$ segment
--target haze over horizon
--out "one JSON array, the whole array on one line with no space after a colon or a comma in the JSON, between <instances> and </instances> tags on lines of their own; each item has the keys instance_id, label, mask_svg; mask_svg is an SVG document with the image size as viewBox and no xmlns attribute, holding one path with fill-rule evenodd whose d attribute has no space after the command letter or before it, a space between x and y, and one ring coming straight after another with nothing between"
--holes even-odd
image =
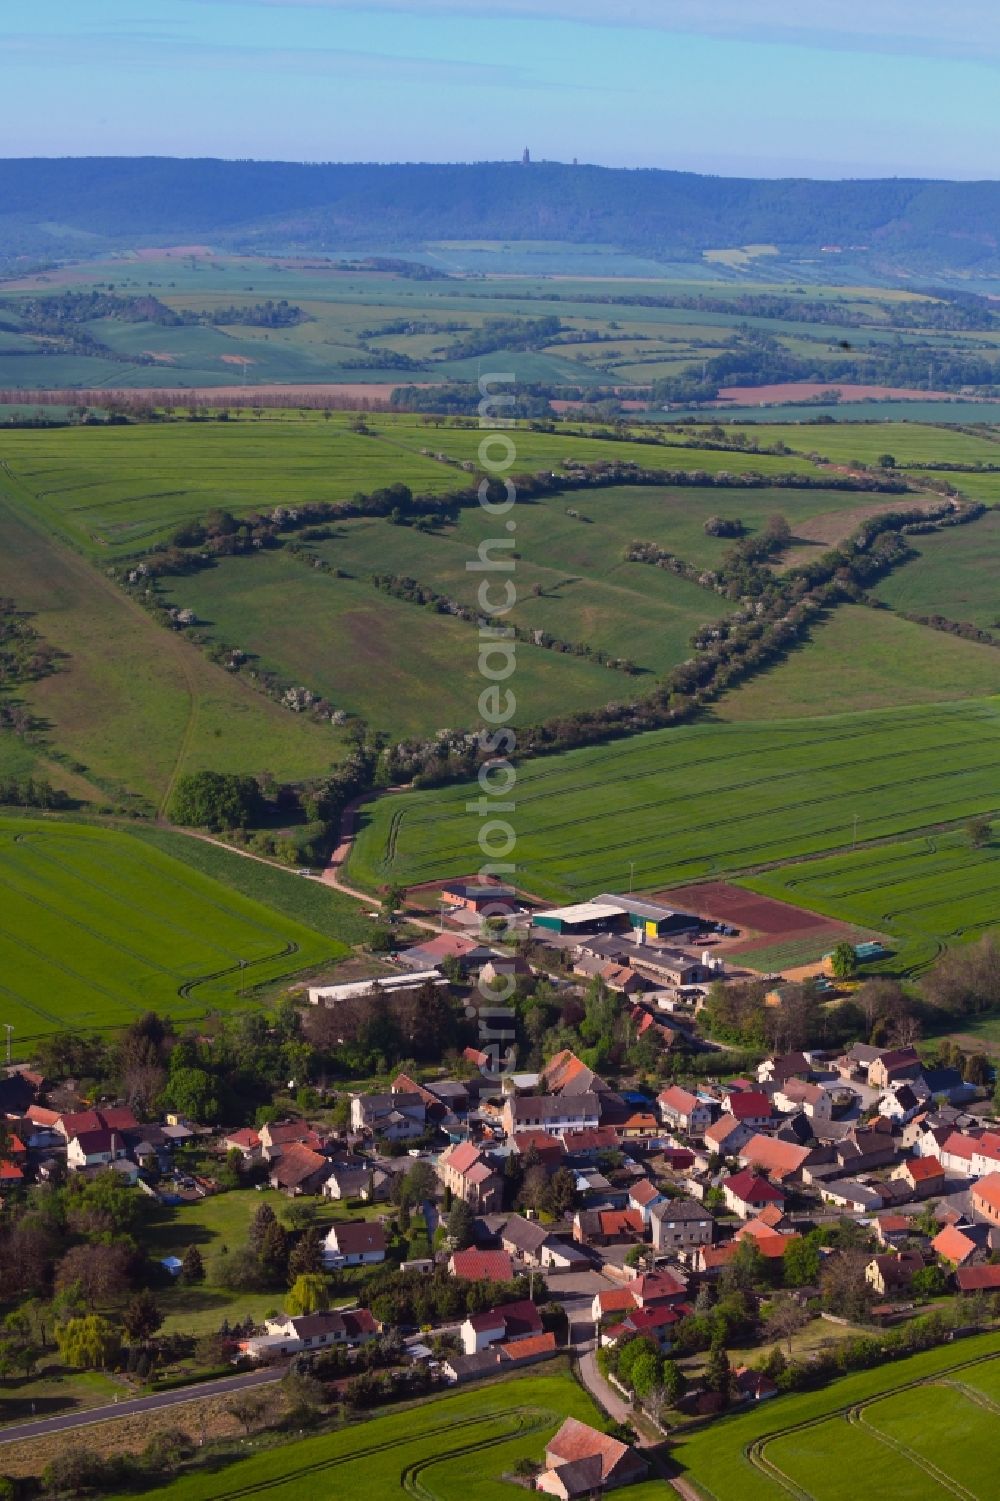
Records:
<instances>
[{"instance_id":1,"label":"haze over horizon","mask_svg":"<svg viewBox=\"0 0 1000 1501\"><path fill-rule=\"evenodd\" d=\"M304 161L474 161L515 159L527 143L534 158L748 176L991 178L997 175L1000 122L995 108L1000 18L979 0L962 0L945 12L931 0L820 0L805 14L786 0L635 0L626 7L592 0L355 0L123 0L53 0L42 10L0 16L0 40L7 64L0 114L4 156L165 155Z\"/></svg>"}]
</instances>

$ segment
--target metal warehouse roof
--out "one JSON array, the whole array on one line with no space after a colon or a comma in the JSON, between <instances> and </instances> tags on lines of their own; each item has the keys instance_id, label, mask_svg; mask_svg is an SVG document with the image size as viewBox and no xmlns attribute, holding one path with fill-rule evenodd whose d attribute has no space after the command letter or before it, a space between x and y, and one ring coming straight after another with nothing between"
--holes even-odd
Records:
<instances>
[{"instance_id":1,"label":"metal warehouse roof","mask_svg":"<svg viewBox=\"0 0 1000 1501\"><path fill-rule=\"evenodd\" d=\"M626 912L650 920L662 920L672 915L687 916L676 909L655 902L607 893L603 893L594 898L594 902L600 904L617 904Z\"/></svg>"},{"instance_id":2,"label":"metal warehouse roof","mask_svg":"<svg viewBox=\"0 0 1000 1501\"><path fill-rule=\"evenodd\" d=\"M617 902L613 904L600 901L592 901L549 910L536 915L543 918L556 919L570 923L577 923L600 920L627 915L628 909Z\"/></svg>"}]
</instances>

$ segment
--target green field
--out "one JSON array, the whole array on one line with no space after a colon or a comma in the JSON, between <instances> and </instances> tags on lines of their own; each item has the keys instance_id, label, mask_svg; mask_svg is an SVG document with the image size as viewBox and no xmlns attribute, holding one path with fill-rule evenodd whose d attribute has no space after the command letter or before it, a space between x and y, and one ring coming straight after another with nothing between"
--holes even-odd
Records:
<instances>
[{"instance_id":1,"label":"green field","mask_svg":"<svg viewBox=\"0 0 1000 1501\"><path fill-rule=\"evenodd\" d=\"M230 1501L253 1493L278 1501L302 1501L303 1497L344 1496L363 1493L381 1501L406 1495L441 1501L503 1501L520 1493L506 1478L522 1458L543 1459L545 1444L565 1418L571 1415L600 1428L605 1420L561 1363L395 1410L334 1433L287 1444L225 1468L182 1477L165 1487L144 1493L155 1501ZM650 1480L628 1488L629 1501L651 1501L664 1495L663 1482Z\"/></svg>"},{"instance_id":2,"label":"green field","mask_svg":"<svg viewBox=\"0 0 1000 1501\"><path fill-rule=\"evenodd\" d=\"M930 959L948 942L965 941L1000 923L1000 842L973 850L963 831L889 843L786 866L743 881L751 889L887 935L898 948L891 967L911 968ZM858 825L861 839L867 836L868 821L863 811Z\"/></svg>"},{"instance_id":3,"label":"green field","mask_svg":"<svg viewBox=\"0 0 1000 1501\"><path fill-rule=\"evenodd\" d=\"M837 1381L821 1391L784 1398L710 1425L681 1440L671 1453L686 1479L706 1501L776 1501L789 1495L812 1501L850 1501L859 1497L883 1497L890 1501L932 1501L958 1495L969 1501L989 1501L995 1494L993 1437L997 1413L996 1386L1000 1336L990 1334L965 1340Z\"/></svg>"},{"instance_id":4,"label":"green field","mask_svg":"<svg viewBox=\"0 0 1000 1501\"><path fill-rule=\"evenodd\" d=\"M341 755L344 733L292 713L208 660L192 643L162 628L90 564L28 523L20 500L12 501L0 492L0 594L14 598L44 639L62 654L57 671L17 689L39 725L42 759L48 746L67 757L67 766L40 765L38 769L75 796L98 801L104 796L139 798L147 808L165 805L177 775L206 768L237 772L272 771L276 777L300 779L321 774Z\"/></svg>"},{"instance_id":5,"label":"green field","mask_svg":"<svg viewBox=\"0 0 1000 1501\"><path fill-rule=\"evenodd\" d=\"M1000 464L1000 441L996 438L968 434L946 426L905 422L889 424L874 422L851 425L845 422L826 425L804 426L800 424L755 424L752 430L759 443L782 442L800 454L816 453L840 462L877 462L883 453L892 453L899 467L918 467L924 463ZM942 412L942 422L949 420Z\"/></svg>"},{"instance_id":6,"label":"green field","mask_svg":"<svg viewBox=\"0 0 1000 1501\"><path fill-rule=\"evenodd\" d=\"M897 610L920 615L938 614L957 622L970 623L987 630L1000 626L1000 589L997 578L1000 567L1000 511L991 511L971 524L909 539L919 556L881 581L874 591L877 597Z\"/></svg>"},{"instance_id":7,"label":"green field","mask_svg":"<svg viewBox=\"0 0 1000 1501\"><path fill-rule=\"evenodd\" d=\"M432 736L440 727L464 728L478 722L478 700L485 681L478 670L479 636L475 625L383 594L364 580L343 579L305 567L288 553L276 551L249 558L229 558L213 568L171 583L171 601L194 609L206 632L253 655L258 665L321 693L336 706L395 736ZM561 655L527 643L517 644L518 719L520 724L598 704L635 690L625 677L586 659Z\"/></svg>"},{"instance_id":8,"label":"green field","mask_svg":"<svg viewBox=\"0 0 1000 1501\"><path fill-rule=\"evenodd\" d=\"M341 502L398 481L421 493L440 494L472 483L462 466L432 456L475 462L483 434L477 428L437 429L405 417L372 417L368 435L349 430L344 413L326 421L320 413L270 412L259 420L247 413L229 422L179 420L105 428L87 427L4 431L0 436L0 466L44 524L93 557L107 561L145 551L169 539L178 526L221 506L238 515L313 501ZM665 444L610 442L575 432L549 434L518 430L515 434L518 469L559 468L565 459L606 463L634 462L662 468L755 469L764 474L809 469L802 459L732 455Z\"/></svg>"},{"instance_id":9,"label":"green field","mask_svg":"<svg viewBox=\"0 0 1000 1501\"><path fill-rule=\"evenodd\" d=\"M1000 652L989 645L971 642L861 605L842 605L810 630L809 638L778 664L726 695L717 706L718 717L727 721L758 721L770 717L818 716L831 711L863 710L973 698L1000 693Z\"/></svg>"},{"instance_id":10,"label":"green field","mask_svg":"<svg viewBox=\"0 0 1000 1501\"><path fill-rule=\"evenodd\" d=\"M211 1010L248 1004L244 995L346 953L346 945L251 901L127 834L106 829L31 819L0 819L0 993L3 1021L12 1024L18 1046L57 1029L109 1029L127 1024L148 1009L191 1021Z\"/></svg>"},{"instance_id":11,"label":"green field","mask_svg":"<svg viewBox=\"0 0 1000 1501\"><path fill-rule=\"evenodd\" d=\"M759 863L836 849L851 843L854 813L860 814L864 838L901 834L996 808L1000 757L1000 698L954 704L754 723L692 725L532 761L519 769L513 815L519 884L544 896L584 895L621 888L634 861L636 887L645 889L745 869ZM389 795L368 806L350 864L351 878L370 887L391 877L409 883L465 873L478 862L477 819L464 810L470 788L461 786L411 794Z\"/></svg>"}]
</instances>

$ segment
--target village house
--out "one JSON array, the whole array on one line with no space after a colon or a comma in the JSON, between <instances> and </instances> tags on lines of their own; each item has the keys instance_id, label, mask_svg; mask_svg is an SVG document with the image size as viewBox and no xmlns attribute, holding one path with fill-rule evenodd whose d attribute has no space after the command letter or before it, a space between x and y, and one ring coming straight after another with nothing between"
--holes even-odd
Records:
<instances>
[{"instance_id":1,"label":"village house","mask_svg":"<svg viewBox=\"0 0 1000 1501\"><path fill-rule=\"evenodd\" d=\"M271 1187L282 1191L291 1197L319 1192L330 1172L330 1164L328 1159L303 1143L294 1143L282 1149L279 1157L272 1164L269 1179Z\"/></svg>"},{"instance_id":2,"label":"village house","mask_svg":"<svg viewBox=\"0 0 1000 1501\"><path fill-rule=\"evenodd\" d=\"M490 1213L498 1211L502 1207L503 1179L480 1148L469 1142L461 1142L448 1147L439 1157L436 1164L437 1177L453 1196L463 1199L476 1213Z\"/></svg>"},{"instance_id":3,"label":"village house","mask_svg":"<svg viewBox=\"0 0 1000 1501\"><path fill-rule=\"evenodd\" d=\"M885 1200L881 1192L877 1189L850 1179L834 1179L818 1184L821 1201L857 1214L865 1214L874 1213L883 1207Z\"/></svg>"},{"instance_id":4,"label":"village house","mask_svg":"<svg viewBox=\"0 0 1000 1501\"><path fill-rule=\"evenodd\" d=\"M351 1130L357 1134L376 1136L388 1141L409 1140L422 1135L426 1128L426 1106L418 1094L391 1093L385 1094L353 1095L351 1106Z\"/></svg>"},{"instance_id":5,"label":"village house","mask_svg":"<svg viewBox=\"0 0 1000 1501\"><path fill-rule=\"evenodd\" d=\"M317 1350L338 1346L357 1346L368 1343L377 1336L380 1326L368 1309L358 1309L320 1312L298 1317L283 1316L265 1320L266 1335L242 1341L243 1353L255 1359L293 1354L308 1350Z\"/></svg>"},{"instance_id":6,"label":"village house","mask_svg":"<svg viewBox=\"0 0 1000 1501\"><path fill-rule=\"evenodd\" d=\"M943 1167L935 1156L908 1158L901 1166L893 1171L892 1178L905 1182L915 1197L921 1198L939 1194L945 1190L945 1175Z\"/></svg>"},{"instance_id":7,"label":"village house","mask_svg":"<svg viewBox=\"0 0 1000 1501\"><path fill-rule=\"evenodd\" d=\"M963 1294L994 1293L1000 1292L1000 1265L985 1264L957 1268L955 1279L959 1292Z\"/></svg>"},{"instance_id":8,"label":"village house","mask_svg":"<svg viewBox=\"0 0 1000 1501\"><path fill-rule=\"evenodd\" d=\"M909 1290L914 1274L924 1267L923 1257L917 1252L902 1251L897 1254L892 1252L876 1255L867 1264L865 1270L866 1281L881 1297L892 1296Z\"/></svg>"},{"instance_id":9,"label":"village house","mask_svg":"<svg viewBox=\"0 0 1000 1501\"><path fill-rule=\"evenodd\" d=\"M912 1078L921 1072L921 1064L919 1056L913 1047L904 1047L880 1052L868 1069L867 1081L870 1087L886 1091L894 1081L906 1078Z\"/></svg>"},{"instance_id":10,"label":"village house","mask_svg":"<svg viewBox=\"0 0 1000 1501\"><path fill-rule=\"evenodd\" d=\"M644 1478L648 1472L647 1462L633 1449L619 1440L610 1437L573 1418L568 1418L545 1448L545 1470L535 1480L536 1490L565 1501L588 1498L601 1492L629 1485Z\"/></svg>"},{"instance_id":11,"label":"village house","mask_svg":"<svg viewBox=\"0 0 1000 1501\"><path fill-rule=\"evenodd\" d=\"M653 1249L659 1253L667 1253L702 1244L711 1244L714 1237L715 1221L712 1213L691 1199L664 1199L653 1207L650 1219Z\"/></svg>"},{"instance_id":12,"label":"village house","mask_svg":"<svg viewBox=\"0 0 1000 1501\"><path fill-rule=\"evenodd\" d=\"M947 1225L931 1240L931 1248L940 1260L956 1268L964 1266L976 1255L978 1248L977 1241L961 1227L956 1225Z\"/></svg>"},{"instance_id":13,"label":"village house","mask_svg":"<svg viewBox=\"0 0 1000 1501\"><path fill-rule=\"evenodd\" d=\"M468 1316L459 1331L464 1353L468 1355L476 1354L495 1344L510 1344L542 1333L541 1320L536 1306L528 1300L523 1300Z\"/></svg>"},{"instance_id":14,"label":"village house","mask_svg":"<svg viewBox=\"0 0 1000 1501\"><path fill-rule=\"evenodd\" d=\"M657 1206L665 1202L665 1196L648 1178L643 1178L632 1184L628 1192L628 1207L639 1212L645 1225L649 1225L653 1211Z\"/></svg>"},{"instance_id":15,"label":"village house","mask_svg":"<svg viewBox=\"0 0 1000 1501\"><path fill-rule=\"evenodd\" d=\"M248 1127L244 1127L227 1133L222 1140L222 1147L227 1153L231 1151L239 1151L244 1163L249 1164L259 1157L261 1149L260 1137L255 1129Z\"/></svg>"},{"instance_id":16,"label":"village house","mask_svg":"<svg viewBox=\"0 0 1000 1501\"><path fill-rule=\"evenodd\" d=\"M336 1164L330 1168L321 1190L323 1197L338 1201L356 1198L369 1203L386 1201L391 1191L392 1176L383 1169L370 1164L361 1164L354 1166Z\"/></svg>"},{"instance_id":17,"label":"village house","mask_svg":"<svg viewBox=\"0 0 1000 1501\"><path fill-rule=\"evenodd\" d=\"M704 1131L711 1123L713 1112L711 1102L693 1094L677 1085L672 1085L658 1095L657 1100L662 1120L668 1125L686 1134L695 1135Z\"/></svg>"},{"instance_id":18,"label":"village house","mask_svg":"<svg viewBox=\"0 0 1000 1501\"><path fill-rule=\"evenodd\" d=\"M572 1094L565 1092L559 1095L527 1095L507 1096L502 1113L502 1125L508 1137L527 1130L538 1130L559 1137L578 1132L597 1128L601 1118L601 1105L599 1096L595 1093Z\"/></svg>"},{"instance_id":19,"label":"village house","mask_svg":"<svg viewBox=\"0 0 1000 1501\"><path fill-rule=\"evenodd\" d=\"M756 1133L741 1147L737 1155L740 1163L779 1182L783 1182L799 1172L812 1155L810 1148L774 1137Z\"/></svg>"},{"instance_id":20,"label":"village house","mask_svg":"<svg viewBox=\"0 0 1000 1501\"><path fill-rule=\"evenodd\" d=\"M66 1161L68 1170L73 1172L96 1167L108 1166L128 1157L125 1141L119 1132L99 1127L73 1134L68 1140Z\"/></svg>"},{"instance_id":21,"label":"village house","mask_svg":"<svg viewBox=\"0 0 1000 1501\"><path fill-rule=\"evenodd\" d=\"M332 1224L323 1242L323 1260L326 1268L337 1269L347 1266L374 1265L382 1263L385 1259L387 1244L385 1232L380 1223L367 1221L358 1221Z\"/></svg>"},{"instance_id":22,"label":"village house","mask_svg":"<svg viewBox=\"0 0 1000 1501\"><path fill-rule=\"evenodd\" d=\"M441 900L445 905L467 911L481 917L510 916L518 910L519 904L516 893L512 889L491 881L467 880L451 881L441 888Z\"/></svg>"},{"instance_id":23,"label":"village house","mask_svg":"<svg viewBox=\"0 0 1000 1501\"><path fill-rule=\"evenodd\" d=\"M770 1204L784 1205L784 1196L780 1189L748 1168L722 1182L722 1188L727 1209L745 1219L754 1217Z\"/></svg>"},{"instance_id":24,"label":"village house","mask_svg":"<svg viewBox=\"0 0 1000 1501\"><path fill-rule=\"evenodd\" d=\"M1000 1225L1000 1173L995 1172L981 1179L973 1186L971 1195L974 1212L993 1225Z\"/></svg>"},{"instance_id":25,"label":"village house","mask_svg":"<svg viewBox=\"0 0 1000 1501\"><path fill-rule=\"evenodd\" d=\"M303 1145L315 1151L322 1145L322 1140L317 1132L305 1122L277 1122L264 1124L258 1133L261 1152L266 1162L275 1162L290 1146Z\"/></svg>"},{"instance_id":26,"label":"village house","mask_svg":"<svg viewBox=\"0 0 1000 1501\"><path fill-rule=\"evenodd\" d=\"M704 1130L702 1140L708 1152L723 1156L735 1156L755 1133L750 1126L738 1120L732 1115L727 1113L722 1115Z\"/></svg>"},{"instance_id":27,"label":"village house","mask_svg":"<svg viewBox=\"0 0 1000 1501\"><path fill-rule=\"evenodd\" d=\"M830 1092L821 1085L797 1078L791 1078L779 1085L773 1096L773 1103L780 1111L790 1114L800 1110L809 1120L824 1121L832 1120L833 1102Z\"/></svg>"},{"instance_id":28,"label":"village house","mask_svg":"<svg viewBox=\"0 0 1000 1501\"><path fill-rule=\"evenodd\" d=\"M508 1255L523 1262L529 1266L540 1266L542 1262L542 1251L551 1236L551 1230L536 1221L530 1221L519 1215L511 1215L505 1223L500 1233L501 1245Z\"/></svg>"},{"instance_id":29,"label":"village house","mask_svg":"<svg viewBox=\"0 0 1000 1501\"><path fill-rule=\"evenodd\" d=\"M475 1247L453 1252L448 1262L448 1272L457 1279L473 1281L486 1280L505 1283L512 1281L514 1274L511 1256L504 1250L486 1250Z\"/></svg>"},{"instance_id":30,"label":"village house","mask_svg":"<svg viewBox=\"0 0 1000 1501\"><path fill-rule=\"evenodd\" d=\"M773 1115L770 1101L765 1093L751 1090L733 1090L722 1101L723 1111L755 1131L760 1131L772 1123Z\"/></svg>"},{"instance_id":31,"label":"village house","mask_svg":"<svg viewBox=\"0 0 1000 1501\"><path fill-rule=\"evenodd\" d=\"M757 1066L757 1083L772 1083L779 1086L793 1079L807 1080L811 1077L813 1066L809 1058L804 1052L798 1051L770 1057Z\"/></svg>"}]
</instances>

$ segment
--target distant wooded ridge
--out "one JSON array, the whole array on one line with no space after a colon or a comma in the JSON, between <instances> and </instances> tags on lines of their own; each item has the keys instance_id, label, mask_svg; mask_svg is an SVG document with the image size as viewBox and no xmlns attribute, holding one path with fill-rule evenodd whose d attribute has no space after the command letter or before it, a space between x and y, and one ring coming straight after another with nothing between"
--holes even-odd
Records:
<instances>
[{"instance_id":1,"label":"distant wooded ridge","mask_svg":"<svg viewBox=\"0 0 1000 1501\"><path fill-rule=\"evenodd\" d=\"M1000 267L1000 183L899 179L834 181L711 177L685 172L550 163L398 164L300 163L154 157L91 157L0 160L0 254L83 254L126 245L210 240L217 247L262 251L415 248L431 240L537 240L600 244L663 257L688 258L706 249L764 244L795 253L833 246L913 267Z\"/></svg>"}]
</instances>

